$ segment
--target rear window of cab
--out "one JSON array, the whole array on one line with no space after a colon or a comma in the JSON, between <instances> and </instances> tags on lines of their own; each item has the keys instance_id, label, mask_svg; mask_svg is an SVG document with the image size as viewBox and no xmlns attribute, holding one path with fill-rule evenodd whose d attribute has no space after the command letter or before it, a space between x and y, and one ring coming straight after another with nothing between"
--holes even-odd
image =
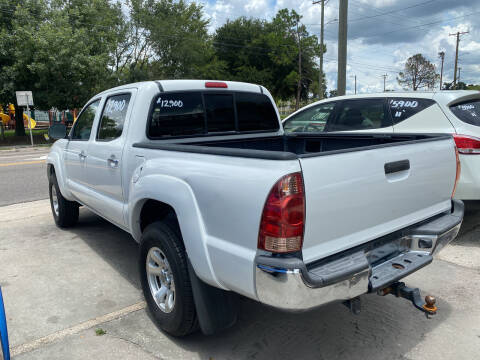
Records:
<instances>
[{"instance_id":1,"label":"rear window of cab","mask_svg":"<svg viewBox=\"0 0 480 360\"><path fill-rule=\"evenodd\" d=\"M213 92L209 91L201 92L190 91L192 92L170 92L160 94L154 101L148 124L147 135L150 139L162 139L174 137L183 137L209 135L224 133L230 133L268 131L279 131L279 123L275 109L271 101L266 95L246 92Z\"/></svg>"},{"instance_id":2,"label":"rear window of cab","mask_svg":"<svg viewBox=\"0 0 480 360\"><path fill-rule=\"evenodd\" d=\"M480 99L475 99L450 106L450 109L457 118L466 123L477 126L480 126Z\"/></svg>"}]
</instances>

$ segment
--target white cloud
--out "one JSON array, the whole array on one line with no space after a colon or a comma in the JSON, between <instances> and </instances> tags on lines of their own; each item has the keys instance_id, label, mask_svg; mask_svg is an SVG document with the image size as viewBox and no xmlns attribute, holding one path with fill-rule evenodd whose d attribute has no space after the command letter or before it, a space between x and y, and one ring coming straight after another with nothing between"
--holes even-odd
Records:
<instances>
[{"instance_id":1,"label":"white cloud","mask_svg":"<svg viewBox=\"0 0 480 360\"><path fill-rule=\"evenodd\" d=\"M263 14L267 11L269 10L269 6L268 1L264 0L248 0L250 1L246 1L246 3L244 7L247 13L252 13Z\"/></svg>"},{"instance_id":2,"label":"white cloud","mask_svg":"<svg viewBox=\"0 0 480 360\"><path fill-rule=\"evenodd\" d=\"M470 82L480 83L480 40L480 0L434 0L421 2L417 0L349 0L349 26L347 84L348 91L353 92L353 75L357 74L357 91L362 92L383 91L383 74L387 74L387 89L400 89L396 80L397 73L402 69L406 59L413 54L420 53L439 66L438 51L445 51L444 81L452 81L455 51L455 37L448 34L458 31L471 31L468 35L462 36L460 44L459 64L462 68L462 78ZM271 19L279 9L286 8L294 9L303 16L302 21L311 33L319 35L320 5L314 5L311 0L222 0L218 1L204 0L206 17L211 18L211 31L225 22L240 16L249 16L267 19ZM337 64L337 39L338 23L334 22L325 27L325 36L327 48L324 65L328 88L336 88ZM329 1L325 8L325 18L327 23L338 17L338 1Z\"/></svg>"}]
</instances>

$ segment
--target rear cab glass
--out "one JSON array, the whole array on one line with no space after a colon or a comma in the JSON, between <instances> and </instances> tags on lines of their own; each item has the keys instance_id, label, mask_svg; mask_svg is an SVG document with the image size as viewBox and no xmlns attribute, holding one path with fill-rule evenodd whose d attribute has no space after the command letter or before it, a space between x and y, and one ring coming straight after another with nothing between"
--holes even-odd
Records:
<instances>
[{"instance_id":1,"label":"rear cab glass","mask_svg":"<svg viewBox=\"0 0 480 360\"><path fill-rule=\"evenodd\" d=\"M455 116L462 121L471 125L480 126L480 99L474 99L450 106L450 109Z\"/></svg>"},{"instance_id":2,"label":"rear cab glass","mask_svg":"<svg viewBox=\"0 0 480 360\"><path fill-rule=\"evenodd\" d=\"M160 94L154 101L147 130L147 136L151 139L162 139L176 137L183 137L217 135L223 133L237 133L267 131L275 132L279 130L279 121L273 104L266 95L246 92L239 92L185 91L183 92L170 92Z\"/></svg>"}]
</instances>

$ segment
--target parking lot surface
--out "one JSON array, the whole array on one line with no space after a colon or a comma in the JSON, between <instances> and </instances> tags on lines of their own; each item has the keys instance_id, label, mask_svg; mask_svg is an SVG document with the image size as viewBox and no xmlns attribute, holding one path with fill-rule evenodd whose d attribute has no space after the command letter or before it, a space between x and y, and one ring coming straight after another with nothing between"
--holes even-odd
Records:
<instances>
[{"instance_id":1,"label":"parking lot surface","mask_svg":"<svg viewBox=\"0 0 480 360\"><path fill-rule=\"evenodd\" d=\"M362 295L362 313L357 316L351 315L342 304L331 304L310 312L298 314L283 313L243 298L238 323L232 328L218 335L208 337L198 333L183 339L173 338L159 331L150 319L144 304L137 273L137 245L130 236L82 207L79 224L74 229L60 230L54 226L48 200L30 202L0 207L0 284L4 295L13 359L315 359L476 359L480 353L480 212L473 203L466 217L459 238L446 247L434 263L406 279L407 285L421 288L423 294L436 295L439 314L429 321L407 301L390 296Z\"/></svg>"}]
</instances>

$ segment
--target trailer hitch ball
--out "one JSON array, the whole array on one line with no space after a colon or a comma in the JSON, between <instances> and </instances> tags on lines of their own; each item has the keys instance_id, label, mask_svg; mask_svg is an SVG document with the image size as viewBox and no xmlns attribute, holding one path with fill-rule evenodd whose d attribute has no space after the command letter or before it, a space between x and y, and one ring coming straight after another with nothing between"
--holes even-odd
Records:
<instances>
[{"instance_id":1,"label":"trailer hitch ball","mask_svg":"<svg viewBox=\"0 0 480 360\"><path fill-rule=\"evenodd\" d=\"M425 297L425 303L423 306L424 309L431 313L436 313L437 309L436 305L435 307L436 300L434 296L428 295L426 296Z\"/></svg>"}]
</instances>

